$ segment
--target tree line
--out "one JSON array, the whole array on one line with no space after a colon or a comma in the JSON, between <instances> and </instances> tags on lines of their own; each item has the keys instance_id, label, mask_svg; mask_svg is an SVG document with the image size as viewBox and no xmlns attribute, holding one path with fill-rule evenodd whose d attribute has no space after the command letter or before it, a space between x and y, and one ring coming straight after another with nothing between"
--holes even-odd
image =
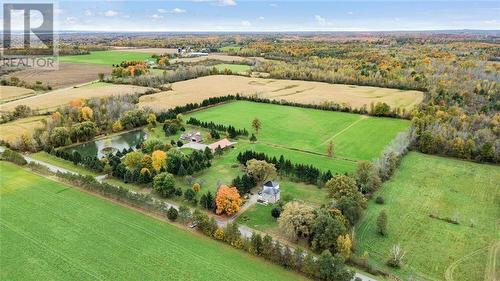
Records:
<instances>
[{"instance_id":1,"label":"tree line","mask_svg":"<svg viewBox=\"0 0 500 281\"><path fill-rule=\"evenodd\" d=\"M189 117L191 118L185 123L205 128L212 130L215 130L223 132L227 132L230 138L235 138L239 136L247 136L249 135L248 131L244 128L245 129L236 129L234 126L230 125L217 124L212 121L208 122L199 120L193 117Z\"/></svg>"}]
</instances>

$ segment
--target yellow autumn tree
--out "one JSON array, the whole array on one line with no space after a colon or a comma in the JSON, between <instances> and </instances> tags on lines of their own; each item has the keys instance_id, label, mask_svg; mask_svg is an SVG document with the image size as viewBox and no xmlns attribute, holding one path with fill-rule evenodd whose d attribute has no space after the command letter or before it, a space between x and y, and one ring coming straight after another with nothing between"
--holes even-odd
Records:
<instances>
[{"instance_id":1,"label":"yellow autumn tree","mask_svg":"<svg viewBox=\"0 0 500 281\"><path fill-rule=\"evenodd\" d=\"M201 187L199 183L194 183L192 187L194 191L198 193L200 191Z\"/></svg>"},{"instance_id":2,"label":"yellow autumn tree","mask_svg":"<svg viewBox=\"0 0 500 281\"><path fill-rule=\"evenodd\" d=\"M114 132L118 132L123 130L123 128L122 123L118 120L119 121L115 121L112 126L112 131Z\"/></svg>"},{"instance_id":3,"label":"yellow autumn tree","mask_svg":"<svg viewBox=\"0 0 500 281\"><path fill-rule=\"evenodd\" d=\"M223 240L224 238L224 230L221 228L217 228L217 230L215 231L213 235L215 239L219 240Z\"/></svg>"},{"instance_id":4,"label":"yellow autumn tree","mask_svg":"<svg viewBox=\"0 0 500 281\"><path fill-rule=\"evenodd\" d=\"M229 187L225 185L221 185L217 193L216 198L216 214L222 214L224 213L230 216L238 212L242 203L242 201L236 187Z\"/></svg>"},{"instance_id":5,"label":"yellow autumn tree","mask_svg":"<svg viewBox=\"0 0 500 281\"><path fill-rule=\"evenodd\" d=\"M166 165L167 156L165 152L161 150L155 150L152 154L151 156L152 160L152 165L154 169L158 172Z\"/></svg>"},{"instance_id":6,"label":"yellow autumn tree","mask_svg":"<svg viewBox=\"0 0 500 281\"><path fill-rule=\"evenodd\" d=\"M351 254L352 246L352 241L348 233L344 235L339 235L337 239L337 247L339 254L345 259L343 260L348 260Z\"/></svg>"},{"instance_id":7,"label":"yellow autumn tree","mask_svg":"<svg viewBox=\"0 0 500 281\"><path fill-rule=\"evenodd\" d=\"M90 107L86 106L80 109L80 119L83 121L88 121L92 119L93 117L93 111Z\"/></svg>"},{"instance_id":8,"label":"yellow autumn tree","mask_svg":"<svg viewBox=\"0 0 500 281\"><path fill-rule=\"evenodd\" d=\"M57 111L53 112L51 115L51 119L55 122L60 122L60 121L62 117L61 113Z\"/></svg>"}]
</instances>

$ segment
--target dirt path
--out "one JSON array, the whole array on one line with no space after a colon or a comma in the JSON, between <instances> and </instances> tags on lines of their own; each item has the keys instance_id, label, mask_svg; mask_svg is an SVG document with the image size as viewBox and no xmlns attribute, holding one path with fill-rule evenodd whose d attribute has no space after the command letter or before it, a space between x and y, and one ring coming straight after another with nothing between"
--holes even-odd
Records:
<instances>
[{"instance_id":1,"label":"dirt path","mask_svg":"<svg viewBox=\"0 0 500 281\"><path fill-rule=\"evenodd\" d=\"M321 145L326 145L328 142L333 140L334 138L343 133L358 123L368 118L370 118L369 117L365 115L361 115L360 119L357 120L346 127L340 131L323 142Z\"/></svg>"}]
</instances>

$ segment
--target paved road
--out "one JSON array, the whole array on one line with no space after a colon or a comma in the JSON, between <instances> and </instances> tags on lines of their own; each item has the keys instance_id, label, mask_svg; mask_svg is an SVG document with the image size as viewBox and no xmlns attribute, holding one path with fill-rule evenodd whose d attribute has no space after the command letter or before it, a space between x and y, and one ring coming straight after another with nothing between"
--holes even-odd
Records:
<instances>
[{"instance_id":1,"label":"paved road","mask_svg":"<svg viewBox=\"0 0 500 281\"><path fill-rule=\"evenodd\" d=\"M28 156L22 155L28 163L36 163L43 166L47 167L51 171L55 173L59 172L64 173L78 174L61 167L60 167L38 160L32 158ZM240 225L238 229L243 237L247 238L251 238L254 230L246 226ZM242 210L239 214L257 202L258 196L257 194L253 194L247 202L242 208ZM216 218L217 225L221 227L225 227L228 222L233 222L238 216L238 214L226 220L223 220ZM356 273L355 276L359 278L363 281L378 281L360 273ZM168 208L173 207L178 210L179 206L175 204L164 202L165 207ZM101 181L105 179L106 175L100 175L95 177L97 181ZM0 152L4 152L5 147L0 146ZM291 248L293 253L294 248Z\"/></svg>"}]
</instances>

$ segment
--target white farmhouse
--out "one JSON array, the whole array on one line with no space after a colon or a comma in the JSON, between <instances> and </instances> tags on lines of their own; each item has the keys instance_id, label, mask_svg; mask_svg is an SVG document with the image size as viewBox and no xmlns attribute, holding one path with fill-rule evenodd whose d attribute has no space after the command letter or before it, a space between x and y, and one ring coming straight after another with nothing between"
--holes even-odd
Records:
<instances>
[{"instance_id":1,"label":"white farmhouse","mask_svg":"<svg viewBox=\"0 0 500 281\"><path fill-rule=\"evenodd\" d=\"M274 181L267 181L263 186L261 194L262 198L262 200L267 201L267 202L272 204L278 202L280 199L280 190L279 183Z\"/></svg>"}]
</instances>

